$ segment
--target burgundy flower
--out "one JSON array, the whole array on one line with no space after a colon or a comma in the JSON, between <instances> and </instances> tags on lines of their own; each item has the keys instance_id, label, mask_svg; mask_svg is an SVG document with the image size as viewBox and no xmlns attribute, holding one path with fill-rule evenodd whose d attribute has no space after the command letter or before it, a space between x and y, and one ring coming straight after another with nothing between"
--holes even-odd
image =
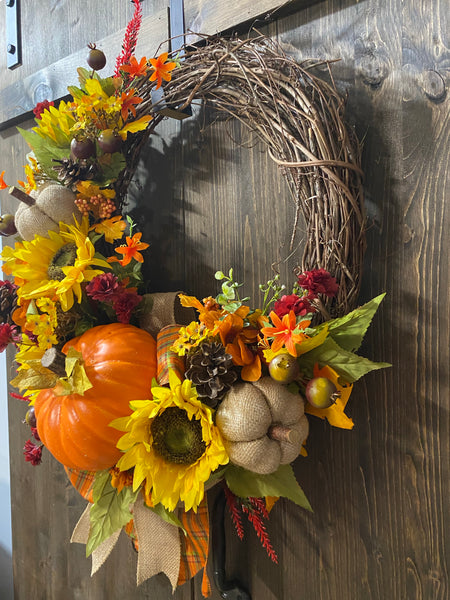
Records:
<instances>
[{"instance_id":1,"label":"burgundy flower","mask_svg":"<svg viewBox=\"0 0 450 600\"><path fill-rule=\"evenodd\" d=\"M307 297L300 297L294 294L289 295L284 295L274 303L274 312L281 318L292 310L296 316L303 316L316 310L309 301Z\"/></svg>"},{"instance_id":2,"label":"burgundy flower","mask_svg":"<svg viewBox=\"0 0 450 600\"><path fill-rule=\"evenodd\" d=\"M319 294L323 294L331 298L335 296L339 287L334 277L331 276L329 272L324 269L315 269L317 270L307 271L300 275L299 274L298 281L299 285L304 289L309 291L311 296L315 297Z\"/></svg>"},{"instance_id":3,"label":"burgundy flower","mask_svg":"<svg viewBox=\"0 0 450 600\"><path fill-rule=\"evenodd\" d=\"M48 100L44 100L43 102L38 102L33 110L33 112L35 116L35 118L40 119L42 114L46 109L48 110L50 106L54 106L54 102L53 101L49 102Z\"/></svg>"},{"instance_id":4,"label":"burgundy flower","mask_svg":"<svg viewBox=\"0 0 450 600\"><path fill-rule=\"evenodd\" d=\"M0 326L0 352L3 352L5 350L9 343L18 342L20 341L20 335L17 330L17 327L11 325L7 323L2 323Z\"/></svg>"},{"instance_id":5,"label":"burgundy flower","mask_svg":"<svg viewBox=\"0 0 450 600\"><path fill-rule=\"evenodd\" d=\"M116 297L113 304L113 308L116 313L118 321L121 323L129 324L131 317L133 311L142 300L142 296L135 293L131 293L124 290L120 295Z\"/></svg>"},{"instance_id":6,"label":"burgundy flower","mask_svg":"<svg viewBox=\"0 0 450 600\"><path fill-rule=\"evenodd\" d=\"M25 461L30 462L34 466L40 465L42 458L42 445L39 446L35 444L30 440L25 443L24 450Z\"/></svg>"},{"instance_id":7,"label":"burgundy flower","mask_svg":"<svg viewBox=\"0 0 450 600\"><path fill-rule=\"evenodd\" d=\"M18 289L18 286L8 280L2 281L4 280L0 280L0 288L1 288L5 287L9 292L13 292Z\"/></svg>"},{"instance_id":8,"label":"burgundy flower","mask_svg":"<svg viewBox=\"0 0 450 600\"><path fill-rule=\"evenodd\" d=\"M37 441L41 441L41 440L38 433L37 427L30 427L31 431L31 432L33 436Z\"/></svg>"},{"instance_id":9,"label":"burgundy flower","mask_svg":"<svg viewBox=\"0 0 450 600\"><path fill-rule=\"evenodd\" d=\"M110 272L104 273L93 278L86 287L86 292L93 300L104 302L113 302L119 291L120 286L117 278L113 273Z\"/></svg>"}]
</instances>

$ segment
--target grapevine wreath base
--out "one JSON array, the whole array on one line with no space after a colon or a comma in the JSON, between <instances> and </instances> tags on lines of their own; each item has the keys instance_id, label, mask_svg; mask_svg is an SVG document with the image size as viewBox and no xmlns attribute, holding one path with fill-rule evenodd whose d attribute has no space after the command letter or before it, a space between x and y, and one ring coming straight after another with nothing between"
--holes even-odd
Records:
<instances>
[{"instance_id":1,"label":"grapevine wreath base","mask_svg":"<svg viewBox=\"0 0 450 600\"><path fill-rule=\"evenodd\" d=\"M202 593L210 595L206 570L210 538L207 490L218 483L224 489L218 500L219 510L226 500L239 537L243 536L242 516L248 518L272 561L278 561L264 525L278 497L285 497L308 509L309 504L290 465L304 450L310 416L326 419L331 425L351 430L353 422L344 411L354 382L369 371L387 366L356 355L383 295L354 310L360 284L364 246L364 216L358 143L343 123L344 102L332 84L315 77L313 60L298 64L261 34L246 40L199 36L198 46L183 48L181 59L164 54L150 60L133 56L140 19L140 4L137 0L113 77L100 77L104 55L92 44L88 60L91 70L79 69L79 87L69 87L72 101L36 107L36 128L22 133L32 149L24 181L9 191L25 204L15 217L19 240L2 251L3 271L15 281L0 281L0 347L16 345L17 376L12 381L29 405L26 419L36 440L26 442L25 459L39 465L44 447L65 466L69 479L88 503L71 539L85 544L94 572L105 562L123 528L138 551L137 583L164 571L174 589L203 569ZM242 298L232 270L215 273L220 286L218 295L200 300L182 293L146 294L140 271L147 245L126 213L127 190L147 140L165 116L185 117L187 108L196 101L206 102L230 118L238 119L266 144L268 152L288 181L297 210L290 236L293 245L301 213L306 223L306 242L291 294L285 293L276 276L261 286L264 299L253 307ZM224 560L223 521L213 522L216 582L224 594L226 587L220 561ZM3 217L3 229L13 234L10 218ZM8 187L1 173L0 187Z\"/></svg>"}]
</instances>

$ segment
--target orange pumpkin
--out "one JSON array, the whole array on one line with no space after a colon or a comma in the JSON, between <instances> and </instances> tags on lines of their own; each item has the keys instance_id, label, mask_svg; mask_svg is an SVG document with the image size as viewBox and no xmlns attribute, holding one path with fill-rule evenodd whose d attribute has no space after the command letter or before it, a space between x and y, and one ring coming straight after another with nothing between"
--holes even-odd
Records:
<instances>
[{"instance_id":1,"label":"orange pumpkin","mask_svg":"<svg viewBox=\"0 0 450 600\"><path fill-rule=\"evenodd\" d=\"M38 394L35 405L38 433L43 443L58 461L71 468L92 471L102 470L113 466L122 454L115 446L122 433L108 425L113 419L131 414L129 401L150 398L152 377L156 377L156 342L150 334L143 330L130 325L115 323L93 328L66 343L63 349L65 354L70 346L82 353L85 371L93 387L83 395L76 394L57 396L52 389L43 390Z\"/></svg>"}]
</instances>

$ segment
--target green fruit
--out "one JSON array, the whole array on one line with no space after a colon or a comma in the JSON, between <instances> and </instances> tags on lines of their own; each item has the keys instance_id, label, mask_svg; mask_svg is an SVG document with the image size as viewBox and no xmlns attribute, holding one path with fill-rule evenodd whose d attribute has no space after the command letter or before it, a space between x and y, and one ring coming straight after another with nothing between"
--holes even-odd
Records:
<instances>
[{"instance_id":1,"label":"green fruit","mask_svg":"<svg viewBox=\"0 0 450 600\"><path fill-rule=\"evenodd\" d=\"M280 354L274 357L269 364L269 375L276 381L283 384L289 384L297 378L299 374L299 366L296 358L287 353L285 354Z\"/></svg>"},{"instance_id":2,"label":"green fruit","mask_svg":"<svg viewBox=\"0 0 450 600\"><path fill-rule=\"evenodd\" d=\"M119 151L122 144L122 140L120 136L115 132L111 129L104 129L100 134L97 141L100 148L104 153L113 153Z\"/></svg>"},{"instance_id":3,"label":"green fruit","mask_svg":"<svg viewBox=\"0 0 450 600\"><path fill-rule=\"evenodd\" d=\"M17 229L16 229L14 216L10 214L5 214L0 217L0 235L5 237L17 234Z\"/></svg>"},{"instance_id":4,"label":"green fruit","mask_svg":"<svg viewBox=\"0 0 450 600\"><path fill-rule=\"evenodd\" d=\"M87 58L87 63L92 69L96 71L100 70L104 68L106 64L106 57L102 50L97 49L95 44L89 44L90 51Z\"/></svg>"},{"instance_id":5,"label":"green fruit","mask_svg":"<svg viewBox=\"0 0 450 600\"><path fill-rule=\"evenodd\" d=\"M336 400L339 394L335 385L328 379L324 377L317 377L310 380L307 385L305 394L308 402L313 406L320 409L325 409L330 407Z\"/></svg>"}]
</instances>

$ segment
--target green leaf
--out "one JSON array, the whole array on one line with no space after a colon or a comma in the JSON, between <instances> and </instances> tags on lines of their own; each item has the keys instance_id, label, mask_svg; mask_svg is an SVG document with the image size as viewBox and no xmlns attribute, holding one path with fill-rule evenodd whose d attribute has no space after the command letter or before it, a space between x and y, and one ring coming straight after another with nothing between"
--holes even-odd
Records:
<instances>
[{"instance_id":1,"label":"green leaf","mask_svg":"<svg viewBox=\"0 0 450 600\"><path fill-rule=\"evenodd\" d=\"M273 496L281 496L289 499L305 509L312 511L310 504L303 491L297 481L291 465L281 465L276 472L266 475L262 475L248 471L240 467L234 465L230 465L225 472L225 479L228 486L235 495L241 498Z\"/></svg>"},{"instance_id":2,"label":"green leaf","mask_svg":"<svg viewBox=\"0 0 450 600\"><path fill-rule=\"evenodd\" d=\"M91 508L90 513L90 521L91 523L89 536L86 547L86 556L88 556L104 541L109 538L112 534L126 525L132 517L130 510L130 506L135 502L139 490L133 493L131 487L124 487L120 493L110 484L110 475L109 471L103 471L96 474L93 487L93 495L94 503Z\"/></svg>"},{"instance_id":3,"label":"green leaf","mask_svg":"<svg viewBox=\"0 0 450 600\"><path fill-rule=\"evenodd\" d=\"M107 186L114 182L126 166L126 161L124 155L119 152L111 154L107 154L99 158L97 162L101 169L101 174L96 179L96 183L101 186Z\"/></svg>"},{"instance_id":4,"label":"green leaf","mask_svg":"<svg viewBox=\"0 0 450 600\"><path fill-rule=\"evenodd\" d=\"M371 371L392 366L388 363L380 362L373 362L366 358L357 355L342 348L329 336L320 346L302 355L299 360L300 369L308 377L313 377L313 369L316 362L321 367L327 365L333 369L348 383L352 383Z\"/></svg>"},{"instance_id":5,"label":"green leaf","mask_svg":"<svg viewBox=\"0 0 450 600\"><path fill-rule=\"evenodd\" d=\"M65 158L69 155L70 149L70 139L59 130L60 134L64 137L64 143L61 145L57 145L54 141L49 138L44 138L32 131L25 131L19 127L17 128L28 144L33 151L40 166L45 173L51 178L57 180L57 173L54 169L55 164L54 160L60 160Z\"/></svg>"},{"instance_id":6,"label":"green leaf","mask_svg":"<svg viewBox=\"0 0 450 600\"><path fill-rule=\"evenodd\" d=\"M85 92L78 87L76 86L68 86L68 92L72 95L73 99L79 99L84 96L85 96Z\"/></svg>"},{"instance_id":7,"label":"green leaf","mask_svg":"<svg viewBox=\"0 0 450 600\"><path fill-rule=\"evenodd\" d=\"M151 510L159 516L168 523L177 527L181 529L185 535L188 535L182 524L174 512L168 510L160 503L153 507L145 506Z\"/></svg>"},{"instance_id":8,"label":"green leaf","mask_svg":"<svg viewBox=\"0 0 450 600\"><path fill-rule=\"evenodd\" d=\"M359 349L365 334L381 302L385 296L385 292L362 306L342 317L325 322L329 328L329 334L342 349L353 352Z\"/></svg>"}]
</instances>

